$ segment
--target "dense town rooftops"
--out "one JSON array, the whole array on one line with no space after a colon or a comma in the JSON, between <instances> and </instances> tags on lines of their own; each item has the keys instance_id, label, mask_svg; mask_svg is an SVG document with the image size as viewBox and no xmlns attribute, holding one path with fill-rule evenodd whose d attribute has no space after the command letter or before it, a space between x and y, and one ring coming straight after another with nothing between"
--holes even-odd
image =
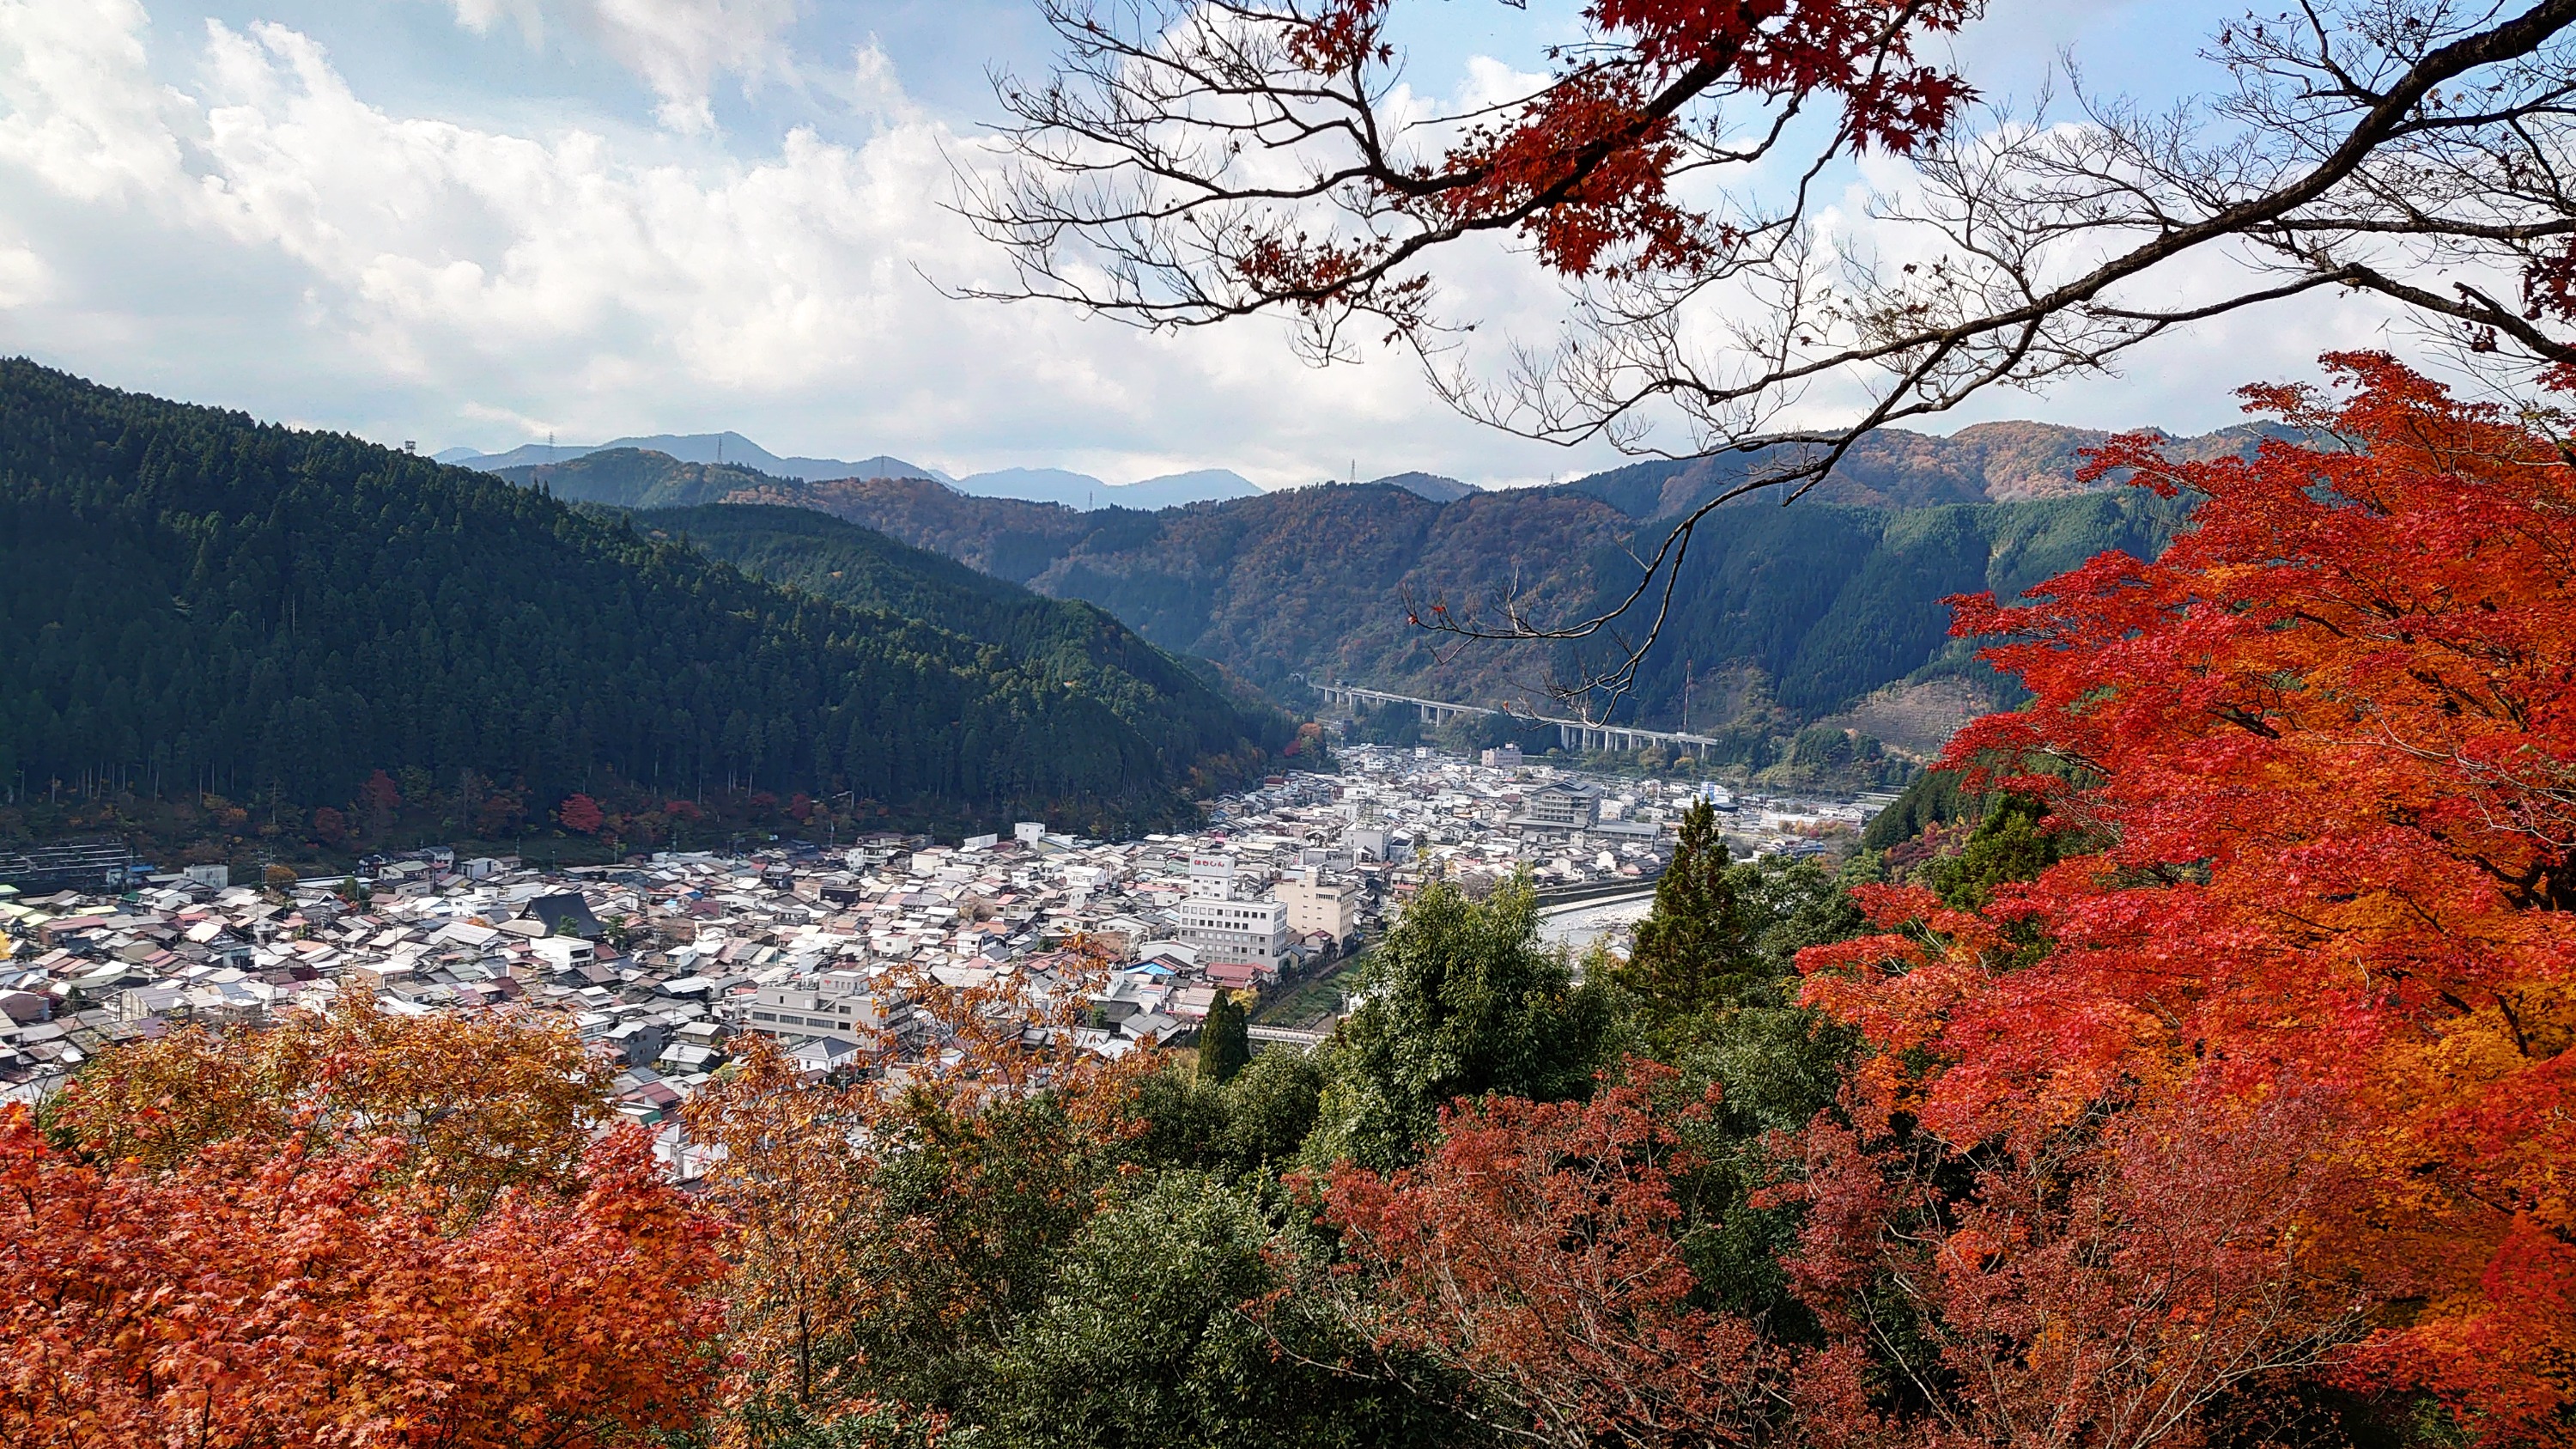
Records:
<instances>
[{"instance_id":1,"label":"dense town rooftops","mask_svg":"<svg viewBox=\"0 0 2576 1449\"><path fill-rule=\"evenodd\" d=\"M299 881L283 891L215 883L221 872L151 873L120 892L0 893L0 1095L40 1099L108 1044L164 1033L185 1022L256 1025L289 1008L319 1009L361 991L387 1012L511 1012L569 1027L622 1068L621 1113L657 1124L727 1060L726 1042L754 1029L790 1042L817 1071L894 1070L943 1050L935 1032L905 1013L904 981L998 991L1037 1018L1070 1002L1083 1015L1079 1044L1111 1056L1193 1032L1218 990L1259 991L1349 949L1433 878L1479 893L1523 870L1544 888L1650 880L1661 871L1672 825L1693 786L1572 779L1541 765L1498 768L1425 752L1356 747L1339 775L1298 774L1213 805L1204 830L1107 843L1036 831L964 850L915 837L875 836L834 851L787 843L754 855L664 854L560 871L436 847L374 860L359 874ZM1351 937L1261 924L1275 956L1211 934L1208 901L1283 901L1282 882L1350 902ZM1861 818L1850 803L1728 800L1732 833L1754 848L1797 849ZM1532 829L1520 823L1530 801L1548 793L1592 806L1605 830ZM780 1021L789 998L831 1003Z\"/></svg>"}]
</instances>

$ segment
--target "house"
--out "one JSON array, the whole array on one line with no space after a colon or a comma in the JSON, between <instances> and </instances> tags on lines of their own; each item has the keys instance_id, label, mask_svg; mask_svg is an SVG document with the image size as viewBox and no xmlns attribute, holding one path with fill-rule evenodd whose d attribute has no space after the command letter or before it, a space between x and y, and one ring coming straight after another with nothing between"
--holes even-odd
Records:
<instances>
[{"instance_id":1,"label":"house","mask_svg":"<svg viewBox=\"0 0 2576 1449\"><path fill-rule=\"evenodd\" d=\"M1202 966L1202 953L1197 949L1179 942L1166 940L1146 942L1138 951L1138 962L1162 962L1180 974L1195 974Z\"/></svg>"},{"instance_id":2,"label":"house","mask_svg":"<svg viewBox=\"0 0 2576 1449\"><path fill-rule=\"evenodd\" d=\"M913 1017L909 1002L870 991L867 978L855 972L837 971L796 978L758 987L751 1001L741 1011L749 1031L784 1039L812 1034L877 1035L898 1029Z\"/></svg>"},{"instance_id":3,"label":"house","mask_svg":"<svg viewBox=\"0 0 2576 1449\"><path fill-rule=\"evenodd\" d=\"M557 972L568 972L577 967L592 965L597 959L596 947L588 940L566 936L548 936L529 941L528 946L535 955L544 960Z\"/></svg>"},{"instance_id":4,"label":"house","mask_svg":"<svg viewBox=\"0 0 2576 1449\"><path fill-rule=\"evenodd\" d=\"M837 1074L855 1071L874 1060L874 1054L865 1050L857 1043L844 1038L824 1036L800 1043L789 1052L790 1058L809 1080L817 1080Z\"/></svg>"},{"instance_id":5,"label":"house","mask_svg":"<svg viewBox=\"0 0 2576 1449\"><path fill-rule=\"evenodd\" d=\"M534 920L542 925L546 936L576 936L594 942L604 934L604 928L591 911L583 896L575 891L531 898L524 908L522 919Z\"/></svg>"},{"instance_id":6,"label":"house","mask_svg":"<svg viewBox=\"0 0 2576 1449\"><path fill-rule=\"evenodd\" d=\"M1117 1027L1121 1035L1143 1044L1161 1043L1183 1030L1183 1023L1171 1015L1148 1011L1133 1015L1120 1022Z\"/></svg>"},{"instance_id":7,"label":"house","mask_svg":"<svg viewBox=\"0 0 2576 1449\"><path fill-rule=\"evenodd\" d=\"M1253 990L1263 986L1276 984L1280 976L1275 965L1266 967L1257 963L1245 962L1221 962L1208 967L1206 974L1209 981L1227 990Z\"/></svg>"}]
</instances>

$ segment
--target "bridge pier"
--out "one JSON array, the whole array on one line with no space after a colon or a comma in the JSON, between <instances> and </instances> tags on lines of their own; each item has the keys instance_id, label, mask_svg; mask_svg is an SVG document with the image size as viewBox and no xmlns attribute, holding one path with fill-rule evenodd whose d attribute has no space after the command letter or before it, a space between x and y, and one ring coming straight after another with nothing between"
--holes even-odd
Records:
<instances>
[{"instance_id":1,"label":"bridge pier","mask_svg":"<svg viewBox=\"0 0 2576 1449\"><path fill-rule=\"evenodd\" d=\"M1664 742L1704 759L1713 739L1681 732L1595 725L1584 721L1528 716L1529 724L1554 726L1560 747L1569 750L1633 751ZM1313 686L1326 704L1345 706L1356 712L1365 702L1383 706L1412 705L1422 723L1437 726L1470 715L1488 715L1507 711L1419 698L1343 684Z\"/></svg>"}]
</instances>

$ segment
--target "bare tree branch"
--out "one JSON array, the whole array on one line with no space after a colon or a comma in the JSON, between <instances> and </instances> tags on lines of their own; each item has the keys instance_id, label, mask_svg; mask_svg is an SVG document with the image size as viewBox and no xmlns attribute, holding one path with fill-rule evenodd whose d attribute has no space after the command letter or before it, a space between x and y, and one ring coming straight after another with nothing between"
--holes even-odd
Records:
<instances>
[{"instance_id":1,"label":"bare tree branch","mask_svg":"<svg viewBox=\"0 0 2576 1449\"><path fill-rule=\"evenodd\" d=\"M965 295L1068 303L1145 328L1184 328L1274 312L1297 322L1299 351L1318 363L1355 356L1367 331L1414 350L1442 397L1466 415L1524 437L1671 458L1746 457L1746 474L1682 516L1599 610L1561 618L1516 596L1419 620L1459 639L1619 643L1552 692L1597 719L1628 692L1671 616L1679 571L1710 512L1766 490L1792 500L1824 480L1868 430L1941 414L1995 384L2026 388L2112 369L2127 351L2211 318L2334 289L2389 302L2499 368L2576 367L2576 196L2568 185L2570 117L2576 115L2576 0L2311 0L2224 27L2203 54L2223 82L2198 99L2157 114L2068 78L2072 111L1976 109L1968 81L1916 60L1916 43L1978 19L1978 0L1804 0L1781 26L1727 29L1702 6L1641 4L1559 56L1547 82L1515 100L1443 114L1408 92L1385 28L1395 0L1040 0L1063 50L1043 83L1000 79L1007 170L960 169L960 209L1013 258L1013 281ZM1561 336L1547 348L1506 339L1500 374L1480 371L1465 342L1475 323L1440 308L1435 269L1459 241L1497 237L1559 275L1570 292ZM1890 266L1817 226L1818 182L1873 147L1911 156L1907 185L1875 200L1873 229L1917 258ZM1860 398L1829 426L1783 426L1814 388L1855 389Z\"/></svg>"}]
</instances>

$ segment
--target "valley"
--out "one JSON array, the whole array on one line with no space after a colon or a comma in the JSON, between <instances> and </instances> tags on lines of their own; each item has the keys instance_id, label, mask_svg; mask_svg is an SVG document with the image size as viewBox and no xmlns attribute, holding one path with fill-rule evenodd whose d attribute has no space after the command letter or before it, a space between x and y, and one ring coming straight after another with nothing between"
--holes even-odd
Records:
<instances>
[{"instance_id":1,"label":"valley","mask_svg":"<svg viewBox=\"0 0 2576 1449\"><path fill-rule=\"evenodd\" d=\"M973 496L926 477L789 480L628 450L504 474L564 497L623 507L753 503L830 514L1055 598L1095 603L1162 650L1212 661L1295 709L1312 709L1314 682L1343 683L1536 714L1567 713L1550 686L1579 675L1604 646L1474 643L1435 635L1408 622L1408 612L1438 603L1460 617L1514 599L1540 617L1579 617L1608 606L1677 518L1742 477L1713 463L1643 463L1550 489L1457 492L1443 501L1402 483L1330 484L1156 511L1094 510ZM1827 721L1921 755L2008 694L1948 633L1947 597L1988 590L2007 597L2107 549L2152 558L2179 524L2184 503L2076 477L2080 451L2105 435L2032 424L1991 424L1948 439L1906 434L1875 438L1814 493L1790 506L1760 494L1723 507L1700 526L1674 592L1666 638L1611 717L1617 722L1730 736L1724 762L1756 769L1783 763L1798 731ZM2241 453L2263 434L2249 427L2176 442L2179 456ZM773 540L761 566L813 580ZM1501 743L1469 732L1453 744Z\"/></svg>"}]
</instances>

